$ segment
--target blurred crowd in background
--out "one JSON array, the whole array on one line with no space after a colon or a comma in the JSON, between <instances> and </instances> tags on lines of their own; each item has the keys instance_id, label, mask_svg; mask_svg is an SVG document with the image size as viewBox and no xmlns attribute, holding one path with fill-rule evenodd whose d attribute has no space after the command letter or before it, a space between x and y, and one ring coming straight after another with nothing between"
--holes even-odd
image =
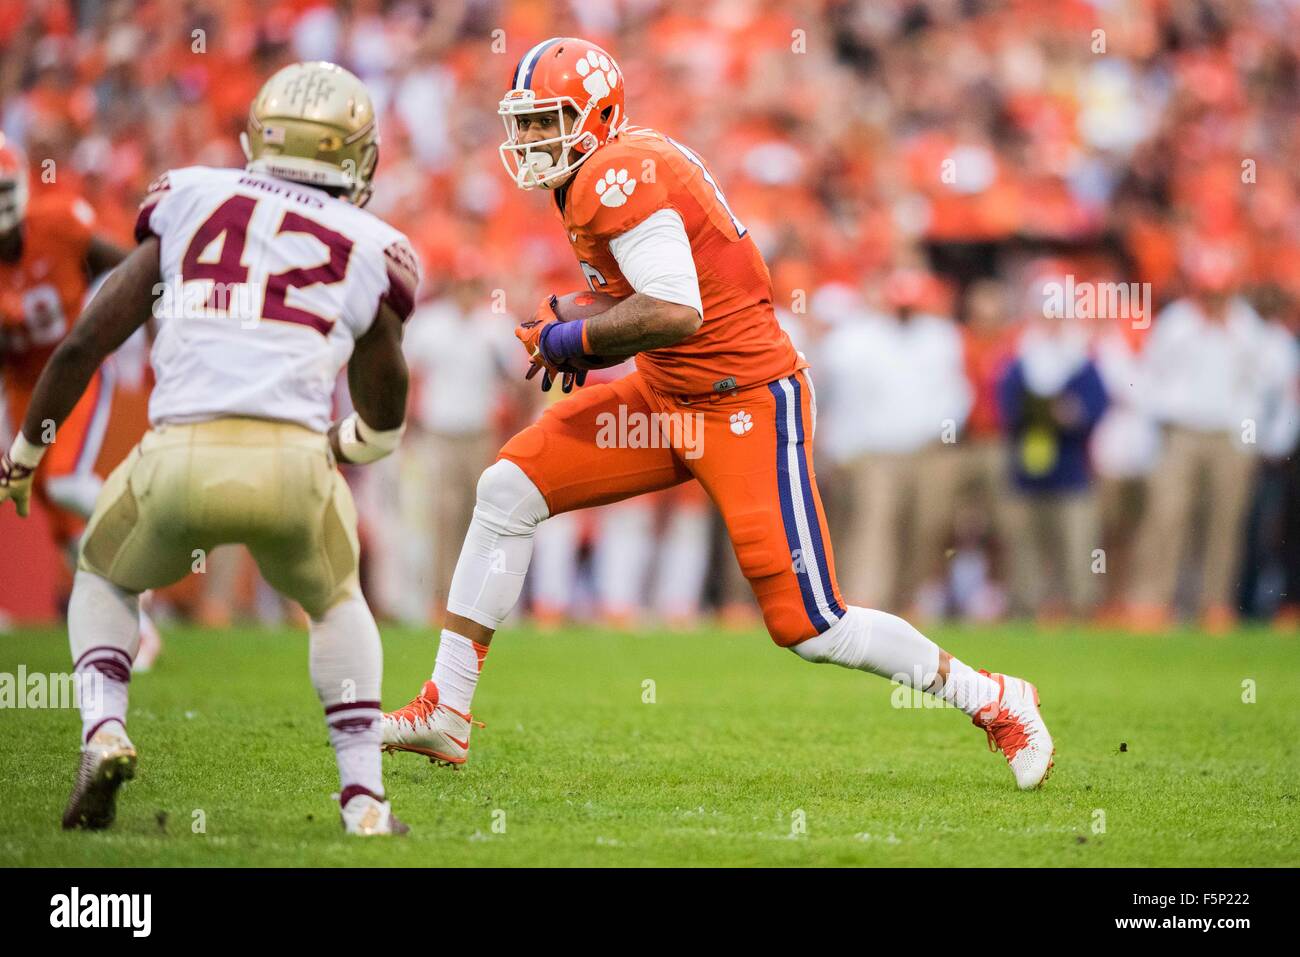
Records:
<instances>
[{"instance_id":1,"label":"blurred crowd in background","mask_svg":"<svg viewBox=\"0 0 1300 957\"><path fill-rule=\"evenodd\" d=\"M409 438L398 457L353 476L364 526L367 595L381 615L422 623L436 617L472 506L475 480L503 440L542 408L510 329L545 295L584 285L548 195L516 191L500 167L498 100L520 55L548 35L583 35L610 50L625 75L631 122L663 129L701 153L770 264L778 316L812 363L819 403L817 462L846 599L919 617L1086 619L1156 630L1183 616L1223 630L1242 615L1300 626L1300 463L1297 458L1300 311L1300 6L1283 0L795 0L582 0L390 2L37 0L0 6L0 128L33 162L33 187L74 190L94 204L103 233L126 243L146 184L169 167L243 165L238 140L252 95L275 68L299 58L336 60L368 82L380 113L381 157L371 210L409 234L423 261L422 303L407 332L415 383ZM709 614L743 626L759 620L711 505L693 485L649 498L547 521L539 534L525 612L545 621L688 625ZM284 612L253 583L251 566L235 551L158 604L208 623ZM149 387L143 342L117 356L120 399L111 447L119 458L144 428L139 398Z\"/></svg>"}]
</instances>

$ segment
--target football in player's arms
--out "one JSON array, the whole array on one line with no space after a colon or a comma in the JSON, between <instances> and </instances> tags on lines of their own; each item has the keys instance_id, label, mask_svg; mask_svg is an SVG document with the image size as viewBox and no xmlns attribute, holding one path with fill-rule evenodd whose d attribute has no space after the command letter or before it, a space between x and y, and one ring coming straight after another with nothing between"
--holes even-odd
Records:
<instances>
[{"instance_id":1,"label":"football in player's arms","mask_svg":"<svg viewBox=\"0 0 1300 957\"><path fill-rule=\"evenodd\" d=\"M559 322L580 322L605 313L621 300L606 293L584 290L553 297L546 303ZM630 358L629 354L610 356L603 356L585 353L569 360L567 364L574 369L588 371L613 367L621 364ZM530 377L540 367L535 365L530 371ZM579 386L584 381L581 376L577 378Z\"/></svg>"}]
</instances>

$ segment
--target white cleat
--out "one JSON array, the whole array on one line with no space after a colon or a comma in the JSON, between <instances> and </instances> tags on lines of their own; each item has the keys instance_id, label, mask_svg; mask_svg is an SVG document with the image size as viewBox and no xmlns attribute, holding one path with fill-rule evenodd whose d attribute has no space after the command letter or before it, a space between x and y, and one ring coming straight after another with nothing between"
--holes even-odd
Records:
<instances>
[{"instance_id":1,"label":"white cleat","mask_svg":"<svg viewBox=\"0 0 1300 957\"><path fill-rule=\"evenodd\" d=\"M403 708L383 714L382 747L384 752L407 751L428 756L432 762L458 767L466 761L472 724L483 724L474 722L471 715L461 713L439 702L437 685L430 680L425 682L420 695Z\"/></svg>"},{"instance_id":2,"label":"white cleat","mask_svg":"<svg viewBox=\"0 0 1300 957\"><path fill-rule=\"evenodd\" d=\"M390 802L380 800L369 794L359 794L352 797L341 810L342 823L347 834L362 836L400 836L409 833L409 827L393 815Z\"/></svg>"},{"instance_id":3,"label":"white cleat","mask_svg":"<svg viewBox=\"0 0 1300 957\"><path fill-rule=\"evenodd\" d=\"M1019 789L1026 790L1037 788L1046 780L1054 764L1054 744L1040 713L1038 692L1034 685L1022 679L1001 674L981 672L996 681L1001 689L998 700L976 714L972 723L986 731L991 751L1002 751L1015 777Z\"/></svg>"},{"instance_id":4,"label":"white cleat","mask_svg":"<svg viewBox=\"0 0 1300 957\"><path fill-rule=\"evenodd\" d=\"M82 748L80 763L74 787L62 819L63 829L85 828L93 830L107 828L114 820L117 791L125 781L134 777L137 761L137 755L133 745L120 725L113 723L99 729Z\"/></svg>"}]
</instances>

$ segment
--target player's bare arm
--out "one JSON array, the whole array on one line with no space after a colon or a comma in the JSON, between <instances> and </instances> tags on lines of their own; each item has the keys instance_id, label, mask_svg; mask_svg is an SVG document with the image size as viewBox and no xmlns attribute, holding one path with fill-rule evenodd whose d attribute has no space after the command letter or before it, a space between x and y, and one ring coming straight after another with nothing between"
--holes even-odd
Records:
<instances>
[{"instance_id":1,"label":"player's bare arm","mask_svg":"<svg viewBox=\"0 0 1300 957\"><path fill-rule=\"evenodd\" d=\"M627 355L646 350L671 346L691 336L701 327L702 317L693 307L665 301L640 293L635 293L606 312L587 321L586 332L589 351L599 354L614 355Z\"/></svg>"},{"instance_id":2,"label":"player's bare arm","mask_svg":"<svg viewBox=\"0 0 1300 957\"><path fill-rule=\"evenodd\" d=\"M403 326L400 317L385 303L380 308L371 327L356 343L348 368L349 387L355 408L354 414L334 424L329 433L331 446L338 460L352 465L375 460L367 456L390 442L394 446L400 438L404 425L409 379L408 369L401 348Z\"/></svg>"},{"instance_id":3,"label":"player's bare arm","mask_svg":"<svg viewBox=\"0 0 1300 957\"><path fill-rule=\"evenodd\" d=\"M91 279L113 269L126 259L129 254L128 250L106 240L99 236L93 236L87 248L84 263L87 274Z\"/></svg>"},{"instance_id":4,"label":"player's bare arm","mask_svg":"<svg viewBox=\"0 0 1300 957\"><path fill-rule=\"evenodd\" d=\"M642 351L666 347L687 339L699 329L703 319L695 307L658 299L645 293L635 293L602 313L579 322L564 322L557 312L553 298L542 303L533 319L520 325L516 333L534 364L528 378L544 368L543 390L548 390L552 380L562 377L563 391L570 392L574 383L583 384L582 357L591 355L626 356Z\"/></svg>"}]
</instances>

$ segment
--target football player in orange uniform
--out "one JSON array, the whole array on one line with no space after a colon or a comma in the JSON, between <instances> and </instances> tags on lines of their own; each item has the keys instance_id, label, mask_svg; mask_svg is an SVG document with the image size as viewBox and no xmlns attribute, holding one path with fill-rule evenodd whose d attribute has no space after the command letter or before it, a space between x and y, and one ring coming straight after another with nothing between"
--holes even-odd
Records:
<instances>
[{"instance_id":1,"label":"football player in orange uniform","mask_svg":"<svg viewBox=\"0 0 1300 957\"><path fill-rule=\"evenodd\" d=\"M1053 749L1032 684L1022 679L974 670L945 652L898 616L845 604L836 582L831 545L813 468L815 399L807 365L774 318L770 277L758 249L700 156L666 135L626 123L623 76L609 53L579 38L554 38L535 45L518 64L499 109L509 135L500 152L518 187L549 189L589 287L621 300L605 313L562 323L548 300L517 332L546 388L557 380L569 392L601 358L637 354L636 371L616 381L583 388L509 441L479 482L477 507L454 576L433 675L412 703L385 717L385 749L415 751L442 763L461 764L468 749L471 697L493 633L518 599L538 522L560 512L611 502L696 479L718 507L774 642L805 658L871 672L936 694L965 711L1007 758L1020 788L1038 787L1051 768Z\"/></svg>"},{"instance_id":2,"label":"football player in orange uniform","mask_svg":"<svg viewBox=\"0 0 1300 957\"><path fill-rule=\"evenodd\" d=\"M16 149L0 141L0 376L9 431L16 435L42 369L79 315L92 279L116 266L126 255L124 250L94 234L95 212L84 199L64 191L42 191L30 196L26 158ZM95 505L103 480L94 470L110 417L113 387L110 375L101 369L59 430L34 487L34 495L46 506L58 545L75 565L75 543ZM145 619L141 655L147 667L158 650L156 629Z\"/></svg>"},{"instance_id":3,"label":"football player in orange uniform","mask_svg":"<svg viewBox=\"0 0 1300 957\"><path fill-rule=\"evenodd\" d=\"M26 161L14 148L0 145L0 372L4 380L4 398L11 433L20 424L39 373L80 312L91 278L114 267L125 256L124 251L92 234L96 214L85 200L64 192L41 192L29 202ZM77 534L80 521L92 511L100 484L93 470L111 407L111 387L100 373L61 430L35 492L50 507L60 544L67 546Z\"/></svg>"}]
</instances>

